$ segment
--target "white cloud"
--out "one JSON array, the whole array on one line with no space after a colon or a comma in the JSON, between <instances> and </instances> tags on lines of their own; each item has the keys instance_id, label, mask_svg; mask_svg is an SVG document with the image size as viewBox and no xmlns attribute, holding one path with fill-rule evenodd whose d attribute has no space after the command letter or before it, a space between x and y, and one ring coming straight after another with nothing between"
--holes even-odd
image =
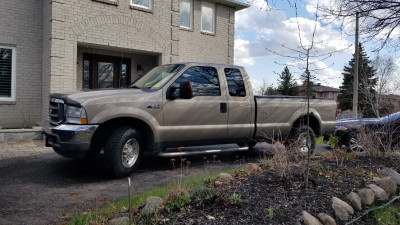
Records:
<instances>
[{"instance_id":1,"label":"white cloud","mask_svg":"<svg viewBox=\"0 0 400 225\"><path fill-rule=\"evenodd\" d=\"M344 50L351 44L342 36L340 32L336 31L330 26L322 26L320 23L310 19L301 17L286 19L286 14L282 11L265 11L266 4L262 5L263 0L259 0L247 9L236 12L236 30L239 34L235 42L235 63L241 65L254 65L254 57L267 56L276 56L277 54L283 56L298 56L297 51L305 52L300 46L308 47L313 39L314 27L316 27L314 42L314 52L311 52L312 55L319 55L331 53L339 51L343 51L351 54L351 49ZM300 44L299 35L302 39Z\"/></svg>"},{"instance_id":2,"label":"white cloud","mask_svg":"<svg viewBox=\"0 0 400 225\"><path fill-rule=\"evenodd\" d=\"M322 61L318 60L310 60L309 63L309 69L312 79L312 81L319 83L323 84L321 85L329 86L337 88L342 84L343 79L341 70L336 70ZM302 61L295 61L297 62L293 62L287 63L287 64L292 72L294 73L291 74L298 74L294 76L298 81L298 83L301 83L300 78L300 74L304 73L306 66L306 62Z\"/></svg>"},{"instance_id":3,"label":"white cloud","mask_svg":"<svg viewBox=\"0 0 400 225\"><path fill-rule=\"evenodd\" d=\"M251 66L255 64L254 60L251 56L250 58L249 47L249 41L244 40L240 39L236 39L235 42L235 51L234 53L235 59L234 59L236 64L244 66L245 65L249 65Z\"/></svg>"}]
</instances>

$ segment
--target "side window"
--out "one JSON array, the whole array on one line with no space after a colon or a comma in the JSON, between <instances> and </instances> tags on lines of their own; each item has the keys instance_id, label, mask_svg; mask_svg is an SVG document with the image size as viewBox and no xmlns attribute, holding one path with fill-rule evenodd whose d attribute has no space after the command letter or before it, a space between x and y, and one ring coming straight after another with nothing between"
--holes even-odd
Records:
<instances>
[{"instance_id":1,"label":"side window","mask_svg":"<svg viewBox=\"0 0 400 225\"><path fill-rule=\"evenodd\" d=\"M192 67L187 70L174 82L172 86L176 89L173 96L179 96L179 86L181 81L190 81L192 85L193 96L221 96L220 87L219 83L217 70L213 67L208 67L199 66L195 67Z\"/></svg>"},{"instance_id":2,"label":"side window","mask_svg":"<svg viewBox=\"0 0 400 225\"><path fill-rule=\"evenodd\" d=\"M225 68L224 71L227 81L229 92L230 96L237 96L242 97L246 96L246 91L243 79L243 77L239 69L231 68Z\"/></svg>"}]
</instances>

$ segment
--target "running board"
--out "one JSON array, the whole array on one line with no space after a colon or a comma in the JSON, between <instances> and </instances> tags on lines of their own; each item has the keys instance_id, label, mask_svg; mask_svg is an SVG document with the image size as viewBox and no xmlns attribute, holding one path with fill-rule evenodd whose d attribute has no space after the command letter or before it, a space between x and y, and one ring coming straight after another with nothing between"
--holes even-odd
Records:
<instances>
[{"instance_id":1,"label":"running board","mask_svg":"<svg viewBox=\"0 0 400 225\"><path fill-rule=\"evenodd\" d=\"M157 154L157 156L164 157L169 157L186 156L201 155L208 154L225 153L229 152L248 151L249 149L249 147L239 147L241 148L225 149L206 150L196 151L190 151L172 152L161 152Z\"/></svg>"}]
</instances>

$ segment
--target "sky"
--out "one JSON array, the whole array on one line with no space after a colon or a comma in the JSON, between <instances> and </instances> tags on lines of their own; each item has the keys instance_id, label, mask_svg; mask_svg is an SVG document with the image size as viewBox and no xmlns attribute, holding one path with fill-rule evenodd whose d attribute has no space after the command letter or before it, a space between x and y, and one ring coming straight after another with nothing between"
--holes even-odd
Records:
<instances>
[{"instance_id":1,"label":"sky","mask_svg":"<svg viewBox=\"0 0 400 225\"><path fill-rule=\"evenodd\" d=\"M315 21L315 8L311 6L317 0L297 0L297 11L294 6L289 6L288 1L276 0L274 6L280 10L266 10L268 4L263 0L247 0L251 7L236 12L235 23L235 50L234 63L245 68L250 77L254 90L258 91L262 85L263 81L276 87L279 75L287 65L299 84L301 83L300 76L305 70L306 63L304 62L306 50L313 39L315 49L310 51L310 71L314 82L323 85L339 88L343 80L342 73L344 66L347 66L354 52L354 45L355 39L354 35L347 35L343 32L334 24L326 24L325 21ZM368 50L368 43L364 46L370 59L373 59L376 55ZM312 37L315 28L315 33L314 40ZM240 0L239 1L246 2L246 0ZM350 25L349 29L353 29Z\"/></svg>"}]
</instances>

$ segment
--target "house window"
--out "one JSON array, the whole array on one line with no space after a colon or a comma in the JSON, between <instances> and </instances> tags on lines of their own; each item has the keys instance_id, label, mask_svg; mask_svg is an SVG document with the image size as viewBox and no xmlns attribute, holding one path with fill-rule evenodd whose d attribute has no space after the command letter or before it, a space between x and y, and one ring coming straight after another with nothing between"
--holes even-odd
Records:
<instances>
[{"instance_id":1,"label":"house window","mask_svg":"<svg viewBox=\"0 0 400 225\"><path fill-rule=\"evenodd\" d=\"M181 0L180 3L180 27L185 28L191 29L192 27L193 10L192 9L192 0Z\"/></svg>"},{"instance_id":2,"label":"house window","mask_svg":"<svg viewBox=\"0 0 400 225\"><path fill-rule=\"evenodd\" d=\"M0 46L0 101L15 101L16 73L16 52L15 48L11 47Z\"/></svg>"},{"instance_id":3,"label":"house window","mask_svg":"<svg viewBox=\"0 0 400 225\"><path fill-rule=\"evenodd\" d=\"M215 31L215 5L208 3L203 3L201 10L201 31L208 33L214 33Z\"/></svg>"},{"instance_id":4,"label":"house window","mask_svg":"<svg viewBox=\"0 0 400 225\"><path fill-rule=\"evenodd\" d=\"M329 92L329 98L333 98L333 92Z\"/></svg>"},{"instance_id":5,"label":"house window","mask_svg":"<svg viewBox=\"0 0 400 225\"><path fill-rule=\"evenodd\" d=\"M152 10L152 1L154 0L131 0L131 5L135 7L139 7L142 8Z\"/></svg>"}]
</instances>

